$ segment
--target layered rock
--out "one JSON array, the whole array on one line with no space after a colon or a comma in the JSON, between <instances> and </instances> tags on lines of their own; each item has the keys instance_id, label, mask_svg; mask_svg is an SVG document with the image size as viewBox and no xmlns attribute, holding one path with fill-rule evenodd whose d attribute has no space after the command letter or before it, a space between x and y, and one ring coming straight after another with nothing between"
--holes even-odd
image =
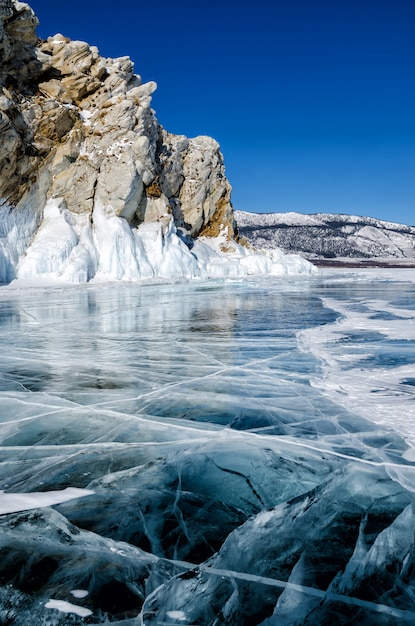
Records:
<instances>
[{"instance_id":1,"label":"layered rock","mask_svg":"<svg viewBox=\"0 0 415 626\"><path fill-rule=\"evenodd\" d=\"M142 84L129 57L110 59L101 57L96 47L58 35L39 42L36 35L37 18L28 4L14 0L0 0L0 204L10 212L29 210L35 213L31 232L25 235L29 241L43 218L43 210L49 200L57 198L57 204L72 215L82 215L92 223L97 209L106 216L124 218L131 227L159 220L170 213L177 227L182 227L191 236L218 231L217 224L231 237L235 235L229 184L225 176L223 159L218 142L208 137L188 138L167 133L159 124L151 107L151 97L157 85L153 82Z\"/></svg>"}]
</instances>

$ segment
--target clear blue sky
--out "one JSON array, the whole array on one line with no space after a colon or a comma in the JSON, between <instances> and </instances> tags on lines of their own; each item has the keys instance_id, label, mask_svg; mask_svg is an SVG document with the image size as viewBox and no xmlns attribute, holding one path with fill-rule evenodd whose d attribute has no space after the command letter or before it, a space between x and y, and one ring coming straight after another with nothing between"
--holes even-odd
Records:
<instances>
[{"instance_id":1,"label":"clear blue sky","mask_svg":"<svg viewBox=\"0 0 415 626\"><path fill-rule=\"evenodd\" d=\"M159 123L171 132L190 136L209 135L218 140L224 154L227 175L233 187L232 200L235 209L262 212L297 211L307 213L323 212L365 215L415 225L415 0L211 0L204 2L185 0L130 1L105 3L99 0L28 0L40 20L38 35L45 38L58 32L97 46L104 57L130 56L144 81L155 80L159 86L152 99Z\"/></svg>"}]
</instances>

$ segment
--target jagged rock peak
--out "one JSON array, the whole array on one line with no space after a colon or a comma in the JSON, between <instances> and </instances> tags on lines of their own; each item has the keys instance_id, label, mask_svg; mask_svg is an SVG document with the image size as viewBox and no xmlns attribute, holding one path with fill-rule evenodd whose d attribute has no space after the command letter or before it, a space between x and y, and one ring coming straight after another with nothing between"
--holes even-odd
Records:
<instances>
[{"instance_id":1,"label":"jagged rock peak","mask_svg":"<svg viewBox=\"0 0 415 626\"><path fill-rule=\"evenodd\" d=\"M153 82L143 84L128 56L115 59L101 57L97 48L81 41L72 41L59 33L43 41L39 40L36 33L38 20L28 4L14 0L0 0L0 203L14 210L30 207L38 214L35 222L40 223L46 203L52 198L58 199L61 206L73 214L87 216L92 221L96 206L108 216L123 216L132 226L145 222L157 220L170 213L176 225L184 228L190 235L213 234L227 229L229 237L235 236L233 212L230 199L231 188L225 176L223 159L218 142L208 137L187 138L168 133L160 126L151 107L151 97L157 85Z\"/></svg>"}]
</instances>

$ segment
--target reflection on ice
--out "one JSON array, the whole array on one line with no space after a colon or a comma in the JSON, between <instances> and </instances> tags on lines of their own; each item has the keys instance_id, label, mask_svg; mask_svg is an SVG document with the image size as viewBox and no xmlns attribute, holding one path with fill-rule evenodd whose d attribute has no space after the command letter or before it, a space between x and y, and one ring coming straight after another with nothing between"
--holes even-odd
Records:
<instances>
[{"instance_id":1,"label":"reflection on ice","mask_svg":"<svg viewBox=\"0 0 415 626\"><path fill-rule=\"evenodd\" d=\"M7 624L113 624L153 626L163 624L234 625L413 624L415 616L413 572L415 568L415 478L414 429L410 404L414 338L400 324L412 326L415 314L409 303L415 288L410 283L348 282L329 277L320 279L144 286L110 286L7 292L0 294L0 506L1 501L0 622ZM373 381L385 383L374 392Z\"/></svg>"}]
</instances>

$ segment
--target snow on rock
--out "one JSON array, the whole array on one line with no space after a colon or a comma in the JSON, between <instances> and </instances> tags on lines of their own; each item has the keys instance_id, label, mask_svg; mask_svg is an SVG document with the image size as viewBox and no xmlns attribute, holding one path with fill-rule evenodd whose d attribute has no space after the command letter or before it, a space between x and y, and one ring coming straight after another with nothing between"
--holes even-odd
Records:
<instances>
[{"instance_id":1,"label":"snow on rock","mask_svg":"<svg viewBox=\"0 0 415 626\"><path fill-rule=\"evenodd\" d=\"M0 283L7 283L13 280L16 276L16 269L20 256L24 254L27 247L37 228L40 219L38 214L34 211L28 210L24 208L17 212L13 211L11 207L6 203L2 205L0 204Z\"/></svg>"},{"instance_id":2,"label":"snow on rock","mask_svg":"<svg viewBox=\"0 0 415 626\"><path fill-rule=\"evenodd\" d=\"M70 213L64 208L65 204L63 200L58 203L50 201L45 205L43 220L19 267L19 276L25 278L40 274L52 274L57 272L64 266L72 251L79 241L72 222Z\"/></svg>"},{"instance_id":3,"label":"snow on rock","mask_svg":"<svg viewBox=\"0 0 415 626\"><path fill-rule=\"evenodd\" d=\"M277 249L258 252L251 248L247 248L234 241L229 241L226 236L226 231L222 230L221 234L217 237L199 237L192 250L196 255L209 277L241 276L256 275L270 275L279 276L299 274L311 274L316 272L316 268L306 260L296 255L286 255Z\"/></svg>"},{"instance_id":4,"label":"snow on rock","mask_svg":"<svg viewBox=\"0 0 415 626\"><path fill-rule=\"evenodd\" d=\"M171 214L162 215L155 221L143 223L134 228L111 207L96 203L91 220L87 214L77 214L70 211L63 198L48 199L43 214L43 218L25 252L19 254L19 240L12 226L0 242L2 255L0 259L1 280L8 283L15 278L22 280L44 279L66 283L82 283L90 281L137 281L154 278L177 279L242 277L252 275L265 275L282 276L313 273L317 270L313 265L296 255L286 255L277 249L258 253L239 244L228 236L225 228L218 237L200 237L194 240L185 238L175 225ZM20 233L25 227L32 233L35 217L20 224ZM22 233L22 239L29 241L29 234Z\"/></svg>"}]
</instances>

